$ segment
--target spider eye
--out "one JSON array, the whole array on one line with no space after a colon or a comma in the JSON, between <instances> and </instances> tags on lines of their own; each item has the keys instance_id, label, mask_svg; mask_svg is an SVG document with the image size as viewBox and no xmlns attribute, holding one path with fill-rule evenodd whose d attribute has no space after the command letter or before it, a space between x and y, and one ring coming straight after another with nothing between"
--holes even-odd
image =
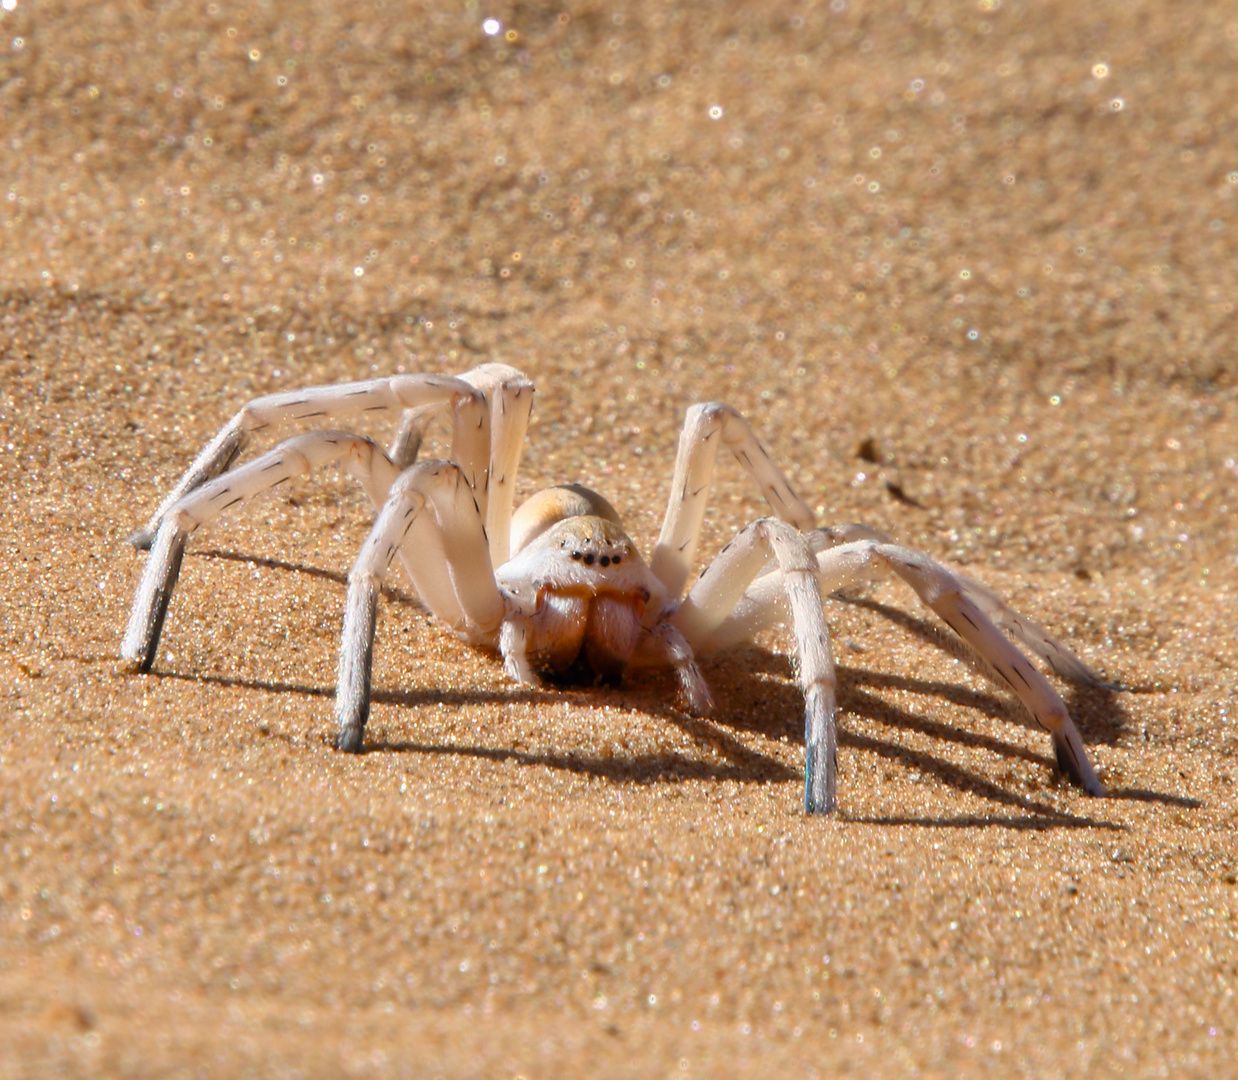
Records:
<instances>
[{"instance_id":1,"label":"spider eye","mask_svg":"<svg viewBox=\"0 0 1238 1080\"><path fill-rule=\"evenodd\" d=\"M593 565L595 560L595 556L593 553L589 553L584 556L584 561L586 565Z\"/></svg>"},{"instance_id":2,"label":"spider eye","mask_svg":"<svg viewBox=\"0 0 1238 1080\"><path fill-rule=\"evenodd\" d=\"M601 566L605 567L609 566L611 562L611 557L604 555L599 559Z\"/></svg>"},{"instance_id":3,"label":"spider eye","mask_svg":"<svg viewBox=\"0 0 1238 1080\"><path fill-rule=\"evenodd\" d=\"M582 557L582 553L578 551L573 551L570 556L573 561L580 561Z\"/></svg>"}]
</instances>

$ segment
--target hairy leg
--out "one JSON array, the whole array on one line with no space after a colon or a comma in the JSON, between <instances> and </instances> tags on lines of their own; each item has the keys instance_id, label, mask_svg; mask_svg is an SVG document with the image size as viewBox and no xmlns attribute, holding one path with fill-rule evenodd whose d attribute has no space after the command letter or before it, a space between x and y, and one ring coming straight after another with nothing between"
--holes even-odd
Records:
<instances>
[{"instance_id":1,"label":"hairy leg","mask_svg":"<svg viewBox=\"0 0 1238 1080\"><path fill-rule=\"evenodd\" d=\"M373 412L433 411L449 405L453 411L453 459L460 463L484 502L489 460L489 415L484 394L464 379L430 374L409 374L380 379L278 393L257 398L244 406L199 454L144 526L129 538L137 548L149 547L163 517L192 490L227 472L253 433L296 421L354 417ZM408 448L392 447L405 455Z\"/></svg>"},{"instance_id":2,"label":"hairy leg","mask_svg":"<svg viewBox=\"0 0 1238 1080\"><path fill-rule=\"evenodd\" d=\"M382 504L398 471L373 440L343 432L318 432L294 437L242 466L196 487L163 512L135 599L121 648L122 661L134 670L149 670L153 663L171 595L178 577L186 540L199 526L209 523L234 506L323 465L338 462L359 480L375 506Z\"/></svg>"},{"instance_id":3,"label":"hairy leg","mask_svg":"<svg viewBox=\"0 0 1238 1080\"><path fill-rule=\"evenodd\" d=\"M521 372L504 364L486 364L465 374L463 378L485 394L490 406L490 454L488 466L488 501L486 505L485 522L493 565L497 568L510 557L510 538L516 480L533 403L534 385Z\"/></svg>"},{"instance_id":4,"label":"hairy leg","mask_svg":"<svg viewBox=\"0 0 1238 1080\"><path fill-rule=\"evenodd\" d=\"M772 556L778 567L770 576L776 578L783 595L794 638L798 680L805 696L805 808L808 813L830 813L836 804L836 675L817 577L819 568L805 536L787 522L767 517L742 530L703 573L671 621L695 651L709 647L714 630L721 625Z\"/></svg>"},{"instance_id":5,"label":"hairy leg","mask_svg":"<svg viewBox=\"0 0 1238 1080\"><path fill-rule=\"evenodd\" d=\"M361 749L364 726L369 714L374 636L380 587L397 552L402 554L422 598L436 615L473 642L497 645L506 605L494 579L482 517L466 477L454 462L428 461L413 466L398 477L350 573L337 680L336 711L339 749L356 752Z\"/></svg>"},{"instance_id":6,"label":"hairy leg","mask_svg":"<svg viewBox=\"0 0 1238 1080\"><path fill-rule=\"evenodd\" d=\"M961 637L968 642L1002 684L1012 689L1039 725L1052 736L1058 766L1090 795L1101 796L1104 792L1064 702L1039 671L999 629L1005 629L1060 673L1090 684L1108 685L1077 656L1035 623L1020 616L984 586L951 571L921 553L881 540L863 539L817 551L818 575L822 594L895 571ZM750 640L756 631L786 617L786 608L777 573L770 572L755 580L729 613L699 646L699 651L720 648Z\"/></svg>"},{"instance_id":7,"label":"hairy leg","mask_svg":"<svg viewBox=\"0 0 1238 1080\"><path fill-rule=\"evenodd\" d=\"M810 509L792 490L788 481L756 439L747 421L733 408L716 402L692 406L682 428L666 516L649 564L655 575L664 583L672 600L681 596L693 565L719 445L727 446L757 484L776 516L799 529L810 529L814 521Z\"/></svg>"}]
</instances>

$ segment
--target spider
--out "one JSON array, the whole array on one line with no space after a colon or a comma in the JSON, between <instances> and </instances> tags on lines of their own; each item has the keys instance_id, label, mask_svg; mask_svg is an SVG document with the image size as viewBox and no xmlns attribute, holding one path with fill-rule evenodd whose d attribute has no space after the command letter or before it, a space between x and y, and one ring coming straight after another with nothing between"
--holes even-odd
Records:
<instances>
[{"instance_id":1,"label":"spider","mask_svg":"<svg viewBox=\"0 0 1238 1080\"><path fill-rule=\"evenodd\" d=\"M238 503L325 464L336 462L361 483L378 515L349 575L335 701L338 749L359 752L370 705L373 645L380 586L398 556L427 609L464 639L497 652L512 680L536 685L540 674L583 668L599 679L618 680L627 669L661 665L675 669L687 711L708 716L714 704L695 657L750 640L758 629L783 621L790 627L805 704L805 811L825 814L836 808L836 682L822 595L892 570L969 645L1051 735L1058 766L1093 797L1105 794L1062 699L1002 629L1067 677L1099 684L1100 678L1042 628L1015 613L987 588L858 524L820 529L737 410L718 402L692 406L682 429L666 515L650 559L644 561L609 501L578 483L541 490L513 511L515 482L533 399L533 384L515 368L488 363L456 377L415 373L259 397L243 407L198 456L132 543L149 552L121 648L124 668L150 671L188 536ZM726 446L756 483L773 512L740 530L684 593L695 558L716 456ZM232 466L252 433L290 421L323 421L375 412L400 413L399 429L387 453L368 437L330 429L298 434L243 464ZM437 413L449 416L452 430L449 460L416 460L426 426Z\"/></svg>"}]
</instances>

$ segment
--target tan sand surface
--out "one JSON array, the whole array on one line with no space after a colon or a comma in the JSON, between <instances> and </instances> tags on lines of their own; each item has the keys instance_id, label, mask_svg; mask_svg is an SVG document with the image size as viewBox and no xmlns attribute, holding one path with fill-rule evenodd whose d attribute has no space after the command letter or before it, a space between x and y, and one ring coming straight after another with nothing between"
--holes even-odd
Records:
<instances>
[{"instance_id":1,"label":"tan sand surface","mask_svg":"<svg viewBox=\"0 0 1238 1080\"><path fill-rule=\"evenodd\" d=\"M1235 697L1238 469L1238 4L989 0L802 3L405 3L7 0L0 12L0 689L0 1076L438 1077L1225 1076L1238 1070L1238 701ZM632 677L620 688L525 689L429 620L398 581L381 608L367 754L331 749L331 700L345 577L371 518L361 494L332 472L280 490L194 535L153 674L119 675L115 656L144 557L125 544L202 444L252 395L403 370L457 372L489 359L519 365L539 386L521 490L575 478L607 493L646 550L658 529L683 410L716 398L740 408L823 521L866 521L992 584L1127 691L1062 688L1111 796L1094 801L1055 776L1047 738L957 654L909 592L888 582L828 605L841 674L840 812L830 821L802 816L802 704L781 632L703 665L720 704L710 721L678 712L670 675ZM712 552L764 506L737 467L720 466L703 549Z\"/></svg>"}]
</instances>

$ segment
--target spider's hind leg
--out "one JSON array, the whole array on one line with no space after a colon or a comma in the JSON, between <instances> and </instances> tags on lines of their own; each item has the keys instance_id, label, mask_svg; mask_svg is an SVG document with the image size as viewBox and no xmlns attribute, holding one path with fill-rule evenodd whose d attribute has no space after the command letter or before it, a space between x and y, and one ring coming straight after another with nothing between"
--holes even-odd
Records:
<instances>
[{"instance_id":1,"label":"spider's hind leg","mask_svg":"<svg viewBox=\"0 0 1238 1080\"><path fill-rule=\"evenodd\" d=\"M403 374L391 377L303 389L261 396L246 403L203 449L161 503L144 528L131 535L130 542L141 549L149 547L164 517L194 491L226 473L253 433L295 422L309 421L318 426L329 420L398 411L411 426L393 448L398 455L416 454L411 445L412 427L423 422L432 412L450 407L453 416L452 457L468 471L471 485L485 492L489 453L489 422L485 394L464 379L430 374Z\"/></svg>"},{"instance_id":2,"label":"spider's hind leg","mask_svg":"<svg viewBox=\"0 0 1238 1080\"><path fill-rule=\"evenodd\" d=\"M777 569L767 576L775 584L784 610L789 610L795 645L798 680L805 696L805 810L809 813L829 813L835 808L837 740L836 725L836 675L817 577L818 566L806 536L790 524L767 517L742 530L702 574L671 621L698 653L719 646L718 632L728 628L735 611L746 600L749 587L763 572L773 556Z\"/></svg>"},{"instance_id":3,"label":"spider's hind leg","mask_svg":"<svg viewBox=\"0 0 1238 1080\"><path fill-rule=\"evenodd\" d=\"M1015 693L1042 729L1051 734L1057 763L1088 795L1100 797L1106 793L1090 761L1080 735L1061 698L1035 666L1003 634L969 592L967 583L927 556L896 544L875 544L870 546L873 556L890 567L916 591L920 598L981 656L1003 684ZM1074 658L1083 671L1094 674ZM1059 651L1073 657L1063 646Z\"/></svg>"},{"instance_id":4,"label":"spider's hind leg","mask_svg":"<svg viewBox=\"0 0 1238 1080\"><path fill-rule=\"evenodd\" d=\"M172 592L178 579L187 536L233 506L322 465L338 460L361 482L372 502L380 506L398 472L372 440L343 432L320 432L294 437L248 463L196 487L176 502L162 515L154 537L121 646L122 663L133 670L149 671L153 664Z\"/></svg>"},{"instance_id":5,"label":"spider's hind leg","mask_svg":"<svg viewBox=\"0 0 1238 1080\"><path fill-rule=\"evenodd\" d=\"M155 542L159 526L167 512L184 496L226 472L244 448L247 441L247 432L233 423L222 430L202 452L146 525L136 530L126 538L126 542L141 551L149 551Z\"/></svg>"},{"instance_id":6,"label":"spider's hind leg","mask_svg":"<svg viewBox=\"0 0 1238 1080\"><path fill-rule=\"evenodd\" d=\"M1078 730L1060 696L1027 657L1002 632L1002 628L1051 665L1060 674L1091 685L1111 686L1035 622L1017 614L987 588L950 570L920 552L886 541L882 535L855 525L817 531L807 537L815 550L821 594L880 577L892 570L977 653L989 675L1014 693L1039 725L1051 736L1058 767L1092 797L1105 795ZM777 572L767 572L751 584L724 620L712 630L709 645L717 649L749 639L754 631L785 618L786 606Z\"/></svg>"}]
</instances>

